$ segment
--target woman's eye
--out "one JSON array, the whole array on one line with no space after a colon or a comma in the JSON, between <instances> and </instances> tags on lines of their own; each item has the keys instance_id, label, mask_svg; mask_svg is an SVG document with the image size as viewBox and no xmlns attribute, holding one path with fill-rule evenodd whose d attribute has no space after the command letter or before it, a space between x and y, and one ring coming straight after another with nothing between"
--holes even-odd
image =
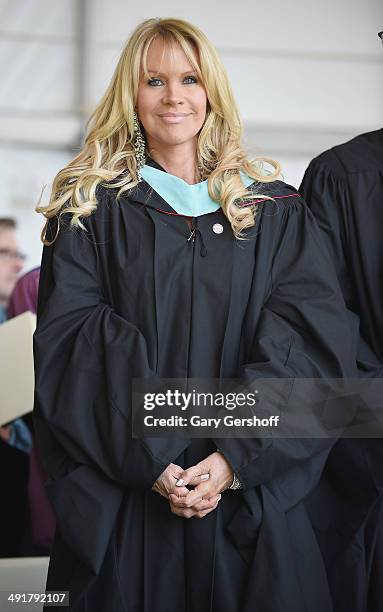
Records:
<instances>
[{"instance_id":1,"label":"woman's eye","mask_svg":"<svg viewBox=\"0 0 383 612\"><path fill-rule=\"evenodd\" d=\"M151 77L148 81L148 85L156 87L162 85L163 83L162 79ZM197 78L193 76L189 76L184 78L183 83L189 84L196 83L197 83Z\"/></svg>"},{"instance_id":2,"label":"woman's eye","mask_svg":"<svg viewBox=\"0 0 383 612\"><path fill-rule=\"evenodd\" d=\"M197 83L197 81L196 77L192 76L187 76L189 77L185 77L184 82L187 81L191 82L192 83Z\"/></svg>"},{"instance_id":3,"label":"woman's eye","mask_svg":"<svg viewBox=\"0 0 383 612\"><path fill-rule=\"evenodd\" d=\"M162 81L160 79L156 78L150 78L148 81L148 85L154 86L158 86L158 84L162 84Z\"/></svg>"}]
</instances>

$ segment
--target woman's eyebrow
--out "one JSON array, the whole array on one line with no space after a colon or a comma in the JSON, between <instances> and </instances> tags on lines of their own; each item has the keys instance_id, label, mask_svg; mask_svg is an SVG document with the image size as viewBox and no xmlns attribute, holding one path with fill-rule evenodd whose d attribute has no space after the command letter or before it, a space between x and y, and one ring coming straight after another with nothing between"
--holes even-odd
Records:
<instances>
[{"instance_id":1,"label":"woman's eyebrow","mask_svg":"<svg viewBox=\"0 0 383 612\"><path fill-rule=\"evenodd\" d=\"M148 73L152 73L157 75L160 76L168 76L164 73L151 69L148 68L147 71ZM182 73L181 76L193 74L197 74L196 70L192 69Z\"/></svg>"}]
</instances>

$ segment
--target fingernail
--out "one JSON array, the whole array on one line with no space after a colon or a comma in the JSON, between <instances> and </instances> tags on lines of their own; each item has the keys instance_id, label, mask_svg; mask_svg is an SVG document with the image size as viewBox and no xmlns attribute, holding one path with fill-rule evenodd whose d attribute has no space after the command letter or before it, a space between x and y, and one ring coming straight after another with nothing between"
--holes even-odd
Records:
<instances>
[{"instance_id":1,"label":"fingernail","mask_svg":"<svg viewBox=\"0 0 383 612\"><path fill-rule=\"evenodd\" d=\"M182 485L184 481L183 479L178 479L180 480L177 480L175 484L177 485L175 486L180 486Z\"/></svg>"},{"instance_id":2,"label":"fingernail","mask_svg":"<svg viewBox=\"0 0 383 612\"><path fill-rule=\"evenodd\" d=\"M201 480L205 480L209 479L209 474L204 474L200 476Z\"/></svg>"},{"instance_id":3,"label":"fingernail","mask_svg":"<svg viewBox=\"0 0 383 612\"><path fill-rule=\"evenodd\" d=\"M223 495L219 494L218 499L219 502L220 500L222 496Z\"/></svg>"}]
</instances>

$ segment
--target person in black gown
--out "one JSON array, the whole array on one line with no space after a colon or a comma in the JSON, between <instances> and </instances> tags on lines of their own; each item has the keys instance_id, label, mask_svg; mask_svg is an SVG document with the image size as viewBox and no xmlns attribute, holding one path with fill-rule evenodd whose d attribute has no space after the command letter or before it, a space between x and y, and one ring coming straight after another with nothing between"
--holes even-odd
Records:
<instances>
[{"instance_id":1,"label":"person in black gown","mask_svg":"<svg viewBox=\"0 0 383 612\"><path fill-rule=\"evenodd\" d=\"M359 375L363 377L383 378L383 243L382 239L383 215L383 129L358 136L345 144L336 146L320 155L311 162L305 174L300 191L317 220L335 265L347 306L353 316L360 319L360 332L358 356ZM383 510L382 495L383 473L383 440L377 439L346 439L338 441L331 453L320 485L311 498L311 516L326 563L334 601L338 612L378 612L383 609Z\"/></svg>"},{"instance_id":2,"label":"person in black gown","mask_svg":"<svg viewBox=\"0 0 383 612\"><path fill-rule=\"evenodd\" d=\"M247 159L241 144L241 123L226 74L212 46L199 30L183 20L152 20L139 24L126 45L109 88L93 114L83 151L55 178L50 205L37 207L47 218L41 267L37 329L33 340L36 370L34 420L40 450L49 478L46 488L56 512L57 526L47 580L47 590L69 590L71 611L123 612L287 612L331 612L333 608L324 561L305 506L305 498L316 488L333 443L333 439L245 438L132 438L132 379L242 378L341 378L355 375L355 359L352 336L336 274L313 215L295 189L277 180L278 166L271 174ZM202 464L206 474L197 469L191 480L190 469Z\"/></svg>"}]
</instances>

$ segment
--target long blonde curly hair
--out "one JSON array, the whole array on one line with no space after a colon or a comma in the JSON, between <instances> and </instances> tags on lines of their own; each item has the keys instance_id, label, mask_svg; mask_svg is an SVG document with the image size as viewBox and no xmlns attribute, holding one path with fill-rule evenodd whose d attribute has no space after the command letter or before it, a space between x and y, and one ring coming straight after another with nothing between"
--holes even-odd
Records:
<instances>
[{"instance_id":1,"label":"long blonde curly hair","mask_svg":"<svg viewBox=\"0 0 383 612\"><path fill-rule=\"evenodd\" d=\"M147 73L146 61L149 45L158 36L168 44L179 44L206 89L208 104L205 122L198 136L197 155L197 166L204 169L210 196L219 203L231 226L236 237L241 239L244 230L253 226L257 207L254 201L254 192L248 192L238 172L242 171L259 183L273 182L281 172L278 163L268 158L248 159L242 145L243 126L226 72L215 49L203 33L187 21L169 18L165 19L147 19L138 25L125 45L110 83L99 104L89 118L84 146L78 155L55 176L48 206L41 205L41 199L35 210L45 216L46 222L41 234L43 244L50 245L55 241L60 226L59 222L55 238L49 242L46 236L49 219L64 213L71 213L70 225L85 228L80 219L92 214L97 207L96 189L100 183L107 188L119 188L117 197L137 185L138 174L134 148L134 115L141 72ZM271 170L265 171L265 162ZM198 63L194 54L197 50Z\"/></svg>"}]
</instances>

